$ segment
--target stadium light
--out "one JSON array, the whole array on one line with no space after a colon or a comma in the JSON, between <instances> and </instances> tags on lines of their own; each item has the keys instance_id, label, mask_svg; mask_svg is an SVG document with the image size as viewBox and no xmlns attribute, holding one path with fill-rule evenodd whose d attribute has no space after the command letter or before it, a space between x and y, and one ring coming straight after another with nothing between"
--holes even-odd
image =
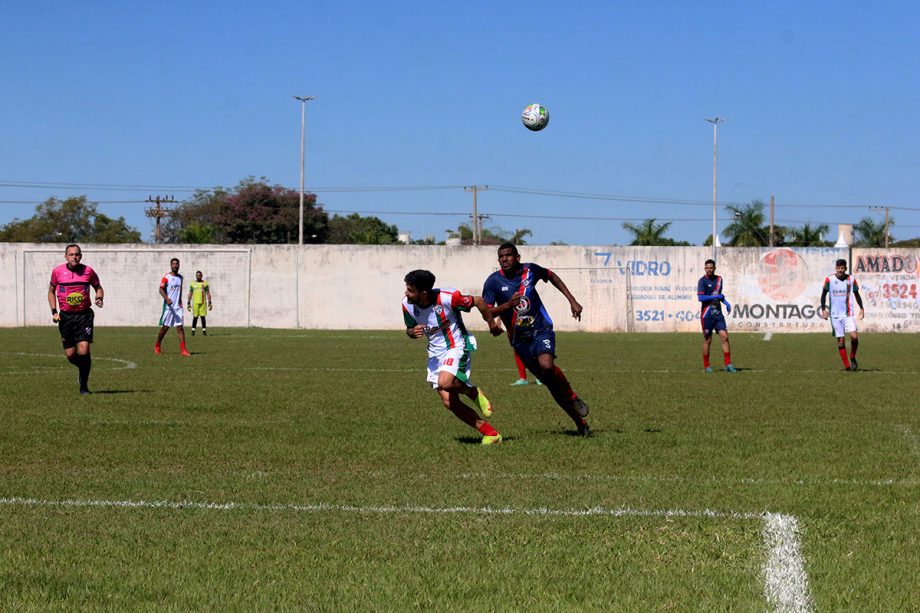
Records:
<instances>
[{"instance_id":1,"label":"stadium light","mask_svg":"<svg viewBox=\"0 0 920 613\"><path fill-rule=\"evenodd\" d=\"M713 162L713 203L712 226L712 242L713 252L712 259L716 260L717 249L720 245L718 240L717 227L717 132L718 124L727 120L718 116L713 118L706 118L705 121L713 124L714 133Z\"/></svg>"},{"instance_id":2,"label":"stadium light","mask_svg":"<svg viewBox=\"0 0 920 613\"><path fill-rule=\"evenodd\" d=\"M304 190L304 166L305 162L304 153L305 131L305 102L314 100L315 96L292 96L301 102L302 111L301 122L300 162L300 181L299 204L299 231L298 235L299 245L303 245L303 230Z\"/></svg>"}]
</instances>

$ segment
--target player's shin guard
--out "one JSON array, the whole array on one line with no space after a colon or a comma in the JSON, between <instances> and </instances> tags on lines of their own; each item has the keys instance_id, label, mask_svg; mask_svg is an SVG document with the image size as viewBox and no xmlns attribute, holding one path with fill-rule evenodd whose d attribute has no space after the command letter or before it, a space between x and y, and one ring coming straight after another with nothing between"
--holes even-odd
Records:
<instances>
[{"instance_id":1,"label":"player's shin guard","mask_svg":"<svg viewBox=\"0 0 920 613\"><path fill-rule=\"evenodd\" d=\"M726 366L732 363L731 362L730 352L724 352L724 363Z\"/></svg>"},{"instance_id":2,"label":"player's shin guard","mask_svg":"<svg viewBox=\"0 0 920 613\"><path fill-rule=\"evenodd\" d=\"M710 367L710 358L709 354L705 354L704 356L703 354L703 361L704 369Z\"/></svg>"}]
</instances>

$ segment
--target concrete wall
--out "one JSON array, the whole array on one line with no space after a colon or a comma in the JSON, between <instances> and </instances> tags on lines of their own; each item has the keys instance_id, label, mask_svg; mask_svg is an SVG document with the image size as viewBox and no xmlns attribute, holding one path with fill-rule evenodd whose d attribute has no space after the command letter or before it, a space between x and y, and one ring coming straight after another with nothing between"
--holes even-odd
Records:
<instances>
[{"instance_id":1,"label":"concrete wall","mask_svg":"<svg viewBox=\"0 0 920 613\"><path fill-rule=\"evenodd\" d=\"M82 245L85 263L97 269L106 292L106 308L97 311L98 325L157 326L162 302L156 289L172 257L179 257L186 280L193 280L195 270L202 270L213 291L214 308L208 325L327 329L399 329L403 326L399 305L404 288L403 275L413 268L427 268L436 274L439 285L479 294L486 277L497 268L496 247L255 245L250 246L102 245ZM862 288L867 317L859 328L871 331L920 331L920 302L917 295L919 250L806 248L746 249L724 248L719 250L717 273L724 277L725 293L735 308L728 319L732 330L827 333L829 325L815 315L824 278L833 272L837 257L849 259ZM523 261L534 261L557 272L585 309L580 323L573 320L566 300L548 284L539 288L558 330L663 332L699 330L696 286L711 247L523 246ZM46 298L51 268L63 262L64 245L0 243L0 263L8 273L0 281L0 289L8 299L0 302L0 326L51 325ZM471 329L485 329L475 312L465 317Z\"/></svg>"}]
</instances>

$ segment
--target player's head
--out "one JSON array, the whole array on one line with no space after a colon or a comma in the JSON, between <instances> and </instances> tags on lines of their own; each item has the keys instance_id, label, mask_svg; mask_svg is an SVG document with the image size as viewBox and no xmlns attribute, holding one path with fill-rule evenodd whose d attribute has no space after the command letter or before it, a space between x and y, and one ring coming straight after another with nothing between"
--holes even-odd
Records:
<instances>
[{"instance_id":1,"label":"player's head","mask_svg":"<svg viewBox=\"0 0 920 613\"><path fill-rule=\"evenodd\" d=\"M498 262L503 272L512 272L516 269L520 262L520 255L515 245L510 242L505 242L498 247Z\"/></svg>"},{"instance_id":2,"label":"player's head","mask_svg":"<svg viewBox=\"0 0 920 613\"><path fill-rule=\"evenodd\" d=\"M704 264L704 271L707 276L711 276L714 274L716 267L716 262L712 259L707 259Z\"/></svg>"},{"instance_id":3,"label":"player's head","mask_svg":"<svg viewBox=\"0 0 920 613\"><path fill-rule=\"evenodd\" d=\"M430 297L435 281L435 275L427 270L420 269L411 271L405 275L404 280L406 285L405 296L410 304L425 305L429 304Z\"/></svg>"},{"instance_id":4,"label":"player's head","mask_svg":"<svg viewBox=\"0 0 920 613\"><path fill-rule=\"evenodd\" d=\"M82 256L82 252L80 246L76 244L68 244L65 249L65 258L67 263L71 268L76 266L80 263Z\"/></svg>"},{"instance_id":5,"label":"player's head","mask_svg":"<svg viewBox=\"0 0 920 613\"><path fill-rule=\"evenodd\" d=\"M180 260L177 258L172 258L170 261L170 267L173 274L178 274L180 267Z\"/></svg>"},{"instance_id":6,"label":"player's head","mask_svg":"<svg viewBox=\"0 0 920 613\"><path fill-rule=\"evenodd\" d=\"M835 265L836 274L839 276L845 275L847 268L847 261L844 259L837 259Z\"/></svg>"},{"instance_id":7,"label":"player's head","mask_svg":"<svg viewBox=\"0 0 920 613\"><path fill-rule=\"evenodd\" d=\"M196 271L195 276L196 274L196 281L200 281L199 282L203 280L203 275L202 271L198 270L200 271Z\"/></svg>"}]
</instances>

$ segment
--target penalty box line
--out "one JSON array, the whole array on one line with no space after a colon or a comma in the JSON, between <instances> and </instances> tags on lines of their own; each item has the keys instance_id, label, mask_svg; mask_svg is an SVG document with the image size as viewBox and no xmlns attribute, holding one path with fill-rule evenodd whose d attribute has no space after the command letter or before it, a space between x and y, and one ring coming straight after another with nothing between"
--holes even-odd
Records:
<instances>
[{"instance_id":1,"label":"penalty box line","mask_svg":"<svg viewBox=\"0 0 920 613\"><path fill-rule=\"evenodd\" d=\"M290 512L337 512L367 514L470 514L477 515L590 517L595 516L620 517L703 518L743 520L758 520L763 522L762 537L767 553L767 559L763 567L764 595L770 605L777 611L812 611L813 605L809 591L800 538L800 529L795 516L778 513L748 513L726 512L707 509L697 511L676 509L666 510L651 510L597 507L585 509L566 509L456 506L450 507L416 506L367 506L320 503L312 504L296 504L288 503L266 504L230 502L223 503L190 501L98 500L74 499L53 500L19 497L0 497L0 506L15 507L50 507L191 510Z\"/></svg>"}]
</instances>

